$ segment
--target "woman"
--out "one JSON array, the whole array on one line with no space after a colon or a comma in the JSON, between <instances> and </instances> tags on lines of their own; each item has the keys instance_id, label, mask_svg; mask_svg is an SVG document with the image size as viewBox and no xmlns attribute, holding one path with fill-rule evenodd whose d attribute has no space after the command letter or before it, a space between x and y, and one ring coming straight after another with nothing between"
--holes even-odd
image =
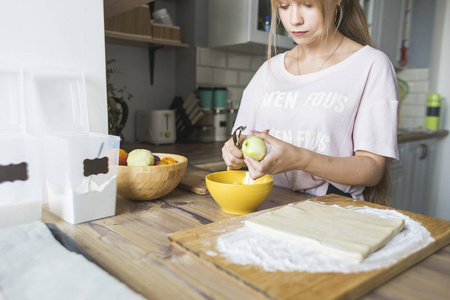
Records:
<instances>
[{"instance_id":1,"label":"woman","mask_svg":"<svg viewBox=\"0 0 450 300\"><path fill-rule=\"evenodd\" d=\"M332 192L379 203L386 203L389 179L386 174L388 160L398 159L397 145L398 97L395 72L387 56L380 51L372 48L364 14L357 0L272 0L272 19L279 18L297 45L290 51L271 57L271 39L269 40L268 61L261 66L244 92L235 126L247 125L243 137L253 134L264 139L269 147L269 152L263 160L259 162L251 158L244 158L242 153L229 139L222 149L224 160L229 168L240 168L245 162L253 179L269 174L273 175L275 184L319 196Z\"/></svg>"}]
</instances>

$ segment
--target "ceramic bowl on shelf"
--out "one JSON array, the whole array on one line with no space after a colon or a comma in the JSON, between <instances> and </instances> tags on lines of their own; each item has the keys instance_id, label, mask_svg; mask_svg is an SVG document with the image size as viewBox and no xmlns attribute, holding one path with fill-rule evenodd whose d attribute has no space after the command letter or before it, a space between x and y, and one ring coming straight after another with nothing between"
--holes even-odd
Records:
<instances>
[{"instance_id":1,"label":"ceramic bowl on shelf","mask_svg":"<svg viewBox=\"0 0 450 300\"><path fill-rule=\"evenodd\" d=\"M178 163L163 165L138 167L130 166L118 166L117 191L118 194L128 199L144 201L157 199L166 195L175 189L180 182L186 172L188 161L186 157L180 155L164 153L152 153L162 159L165 157L171 157Z\"/></svg>"},{"instance_id":2,"label":"ceramic bowl on shelf","mask_svg":"<svg viewBox=\"0 0 450 300\"><path fill-rule=\"evenodd\" d=\"M242 215L254 212L264 201L270 193L273 187L273 177L266 175L256 180L252 180L248 171L240 170L229 170L220 172L212 173L206 176L205 180L209 192L213 198L219 205L224 212L236 215Z\"/></svg>"}]
</instances>

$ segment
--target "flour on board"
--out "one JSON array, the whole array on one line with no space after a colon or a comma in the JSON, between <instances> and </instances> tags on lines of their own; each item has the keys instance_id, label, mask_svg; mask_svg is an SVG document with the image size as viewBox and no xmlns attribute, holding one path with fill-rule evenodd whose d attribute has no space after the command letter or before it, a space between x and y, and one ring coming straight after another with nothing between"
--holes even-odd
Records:
<instances>
[{"instance_id":1,"label":"flour on board","mask_svg":"<svg viewBox=\"0 0 450 300\"><path fill-rule=\"evenodd\" d=\"M401 259L423 248L434 241L427 229L417 222L395 210L379 209L367 207L345 207L354 211L386 218L403 219L405 223L403 230L382 248L370 255L360 263L345 261L286 241L251 230L245 226L229 233L218 237L216 247L220 255L234 263L244 265L251 264L259 266L267 271L305 271L313 273L320 272L336 272L343 273L366 272L377 269L389 267Z\"/></svg>"}]
</instances>

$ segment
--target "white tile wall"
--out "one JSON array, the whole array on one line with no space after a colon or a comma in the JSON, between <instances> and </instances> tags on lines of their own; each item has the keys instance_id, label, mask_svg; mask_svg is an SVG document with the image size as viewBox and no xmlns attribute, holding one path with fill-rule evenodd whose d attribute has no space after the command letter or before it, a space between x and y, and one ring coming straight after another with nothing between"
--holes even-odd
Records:
<instances>
[{"instance_id":1,"label":"white tile wall","mask_svg":"<svg viewBox=\"0 0 450 300\"><path fill-rule=\"evenodd\" d=\"M203 85L213 85L213 73L214 69L210 67L207 67L197 66L196 77L196 81L197 83L201 83Z\"/></svg>"},{"instance_id":2,"label":"white tile wall","mask_svg":"<svg viewBox=\"0 0 450 300\"><path fill-rule=\"evenodd\" d=\"M429 68L422 68L420 69L407 69L397 72L398 78L405 80L408 84L410 89L409 93L403 101L401 106L399 127L404 128L416 128L424 126L426 112L427 98L429 91Z\"/></svg>"},{"instance_id":3,"label":"white tile wall","mask_svg":"<svg viewBox=\"0 0 450 300\"><path fill-rule=\"evenodd\" d=\"M228 91L228 99L236 102L240 102L244 90L259 67L263 64L266 59L265 55L256 55L231 52L232 51L204 48L197 48L197 65L196 70L197 86L214 86L227 87ZM400 120L399 127L404 128L415 128L423 126L425 118L427 97L429 90L429 68L422 68L420 69L407 69L397 72L397 76L407 82L410 88L409 93L402 103L400 115Z\"/></svg>"},{"instance_id":4,"label":"white tile wall","mask_svg":"<svg viewBox=\"0 0 450 300\"><path fill-rule=\"evenodd\" d=\"M241 86L247 86L253 77L255 73L254 71L242 71L238 73L238 85Z\"/></svg>"},{"instance_id":5,"label":"white tile wall","mask_svg":"<svg viewBox=\"0 0 450 300\"><path fill-rule=\"evenodd\" d=\"M221 50L205 48L197 48L197 61L196 72L197 86L208 86L227 87L228 91L228 99L236 102L240 102L243 91L254 75L257 69L263 64L266 59L263 55L255 55L242 53L238 53L225 50Z\"/></svg>"},{"instance_id":6,"label":"white tile wall","mask_svg":"<svg viewBox=\"0 0 450 300\"><path fill-rule=\"evenodd\" d=\"M262 64L266 61L267 58L268 57L260 55L262 56L257 55L259 56L252 56L251 70L256 71L257 71Z\"/></svg>"},{"instance_id":7,"label":"white tile wall","mask_svg":"<svg viewBox=\"0 0 450 300\"><path fill-rule=\"evenodd\" d=\"M234 69L244 70L248 70L250 69L252 60L250 55L238 53L228 52L227 55L227 68Z\"/></svg>"},{"instance_id":8,"label":"white tile wall","mask_svg":"<svg viewBox=\"0 0 450 300\"><path fill-rule=\"evenodd\" d=\"M238 72L237 70L229 69L223 69L215 68L213 71L213 83L220 86L236 86L238 82Z\"/></svg>"},{"instance_id":9,"label":"white tile wall","mask_svg":"<svg viewBox=\"0 0 450 300\"><path fill-rule=\"evenodd\" d=\"M208 66L220 68L226 68L227 52L225 51L218 50L206 48L197 48L197 52L198 56L197 63L198 64L202 66Z\"/></svg>"}]
</instances>

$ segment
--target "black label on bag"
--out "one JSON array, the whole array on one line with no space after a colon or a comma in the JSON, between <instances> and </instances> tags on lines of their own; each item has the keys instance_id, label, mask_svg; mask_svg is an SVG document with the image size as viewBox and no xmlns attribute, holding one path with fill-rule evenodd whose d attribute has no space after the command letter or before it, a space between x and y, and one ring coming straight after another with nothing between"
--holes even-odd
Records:
<instances>
[{"instance_id":1,"label":"black label on bag","mask_svg":"<svg viewBox=\"0 0 450 300\"><path fill-rule=\"evenodd\" d=\"M6 182L8 181L12 182L17 180L22 181L27 181L28 179L28 164L24 162L17 164L4 165L0 165L0 183Z\"/></svg>"},{"instance_id":2,"label":"black label on bag","mask_svg":"<svg viewBox=\"0 0 450 300\"><path fill-rule=\"evenodd\" d=\"M83 163L84 167L84 176L87 177L93 175L103 174L107 174L109 170L108 167L108 157L102 157L104 158L86 159L85 159Z\"/></svg>"},{"instance_id":3,"label":"black label on bag","mask_svg":"<svg viewBox=\"0 0 450 300\"><path fill-rule=\"evenodd\" d=\"M429 116L436 116L438 117L440 113L440 107L427 107L427 111L426 115Z\"/></svg>"}]
</instances>

